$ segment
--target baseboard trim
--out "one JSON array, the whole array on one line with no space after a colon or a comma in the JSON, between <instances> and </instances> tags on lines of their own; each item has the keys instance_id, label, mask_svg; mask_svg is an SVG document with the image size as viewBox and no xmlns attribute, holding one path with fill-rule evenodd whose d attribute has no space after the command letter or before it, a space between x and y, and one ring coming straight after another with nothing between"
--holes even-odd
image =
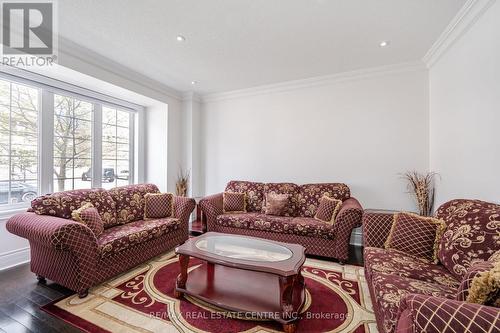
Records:
<instances>
[{"instance_id":1,"label":"baseboard trim","mask_svg":"<svg viewBox=\"0 0 500 333\"><path fill-rule=\"evenodd\" d=\"M30 247L26 247L3 253L0 254L0 271L11 268L15 266L20 265L26 263L30 261Z\"/></svg>"}]
</instances>

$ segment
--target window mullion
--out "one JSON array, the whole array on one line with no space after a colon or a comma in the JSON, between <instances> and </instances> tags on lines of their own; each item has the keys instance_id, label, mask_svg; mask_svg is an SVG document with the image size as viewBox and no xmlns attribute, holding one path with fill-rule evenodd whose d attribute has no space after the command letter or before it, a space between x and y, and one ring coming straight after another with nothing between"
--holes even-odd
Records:
<instances>
[{"instance_id":1,"label":"window mullion","mask_svg":"<svg viewBox=\"0 0 500 333\"><path fill-rule=\"evenodd\" d=\"M92 123L92 188L98 188L102 187L102 127L102 105L100 104L94 103L93 106L94 109Z\"/></svg>"},{"instance_id":2,"label":"window mullion","mask_svg":"<svg viewBox=\"0 0 500 333\"><path fill-rule=\"evenodd\" d=\"M41 112L39 112L39 134L38 138L39 154L39 188L40 194L53 192L53 184L54 174L53 175L54 166L54 97L53 93L45 89L42 90L40 105L41 105Z\"/></svg>"}]
</instances>

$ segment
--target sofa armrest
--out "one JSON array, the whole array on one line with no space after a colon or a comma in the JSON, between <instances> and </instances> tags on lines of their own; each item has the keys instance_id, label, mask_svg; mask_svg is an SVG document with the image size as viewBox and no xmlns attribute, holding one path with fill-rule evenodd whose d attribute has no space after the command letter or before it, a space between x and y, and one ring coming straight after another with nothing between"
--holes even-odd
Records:
<instances>
[{"instance_id":1,"label":"sofa armrest","mask_svg":"<svg viewBox=\"0 0 500 333\"><path fill-rule=\"evenodd\" d=\"M207 223L207 231L213 230L216 223L217 216L223 214L223 193L211 195L202 199L199 203L202 213L205 215Z\"/></svg>"},{"instance_id":2,"label":"sofa armrest","mask_svg":"<svg viewBox=\"0 0 500 333\"><path fill-rule=\"evenodd\" d=\"M343 202L340 210L335 220L334 227L336 247L335 248L335 257L341 261L346 261L348 258L349 243L352 232L354 228L361 226L363 210L358 200L352 197Z\"/></svg>"},{"instance_id":3,"label":"sofa armrest","mask_svg":"<svg viewBox=\"0 0 500 333\"><path fill-rule=\"evenodd\" d=\"M192 213L196 206L196 202L194 199L186 197L175 196L174 199L174 215L175 217L180 219L182 224L184 225L188 225L190 215Z\"/></svg>"},{"instance_id":4,"label":"sofa armrest","mask_svg":"<svg viewBox=\"0 0 500 333\"><path fill-rule=\"evenodd\" d=\"M382 211L378 211L366 210L363 215L362 223L363 227L363 247L372 247L383 248L386 240L390 232L394 219L394 212L388 211L386 212Z\"/></svg>"},{"instance_id":5,"label":"sofa armrest","mask_svg":"<svg viewBox=\"0 0 500 333\"><path fill-rule=\"evenodd\" d=\"M6 227L8 231L14 234L27 239L31 242L35 242L59 250L69 250L78 253L84 252L92 255L97 254L97 241L96 237L89 227L83 224L72 220L46 215L39 215L29 212L17 214L7 221Z\"/></svg>"},{"instance_id":6,"label":"sofa armrest","mask_svg":"<svg viewBox=\"0 0 500 333\"><path fill-rule=\"evenodd\" d=\"M488 306L471 303L443 298L417 294L409 294L403 298L400 304L397 323L395 333L415 333L419 332L436 333L451 333L462 332L466 333L483 332L500 332L500 309Z\"/></svg>"}]
</instances>

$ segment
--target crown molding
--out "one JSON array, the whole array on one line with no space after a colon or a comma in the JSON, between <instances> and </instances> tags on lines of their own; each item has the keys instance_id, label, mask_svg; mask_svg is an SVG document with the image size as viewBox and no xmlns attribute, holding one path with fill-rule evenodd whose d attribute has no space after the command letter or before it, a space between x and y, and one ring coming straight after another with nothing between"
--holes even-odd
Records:
<instances>
[{"instance_id":1,"label":"crown molding","mask_svg":"<svg viewBox=\"0 0 500 333\"><path fill-rule=\"evenodd\" d=\"M202 98L198 93L191 91L187 92L182 93L182 101L194 101L200 103L202 102Z\"/></svg>"},{"instance_id":2,"label":"crown molding","mask_svg":"<svg viewBox=\"0 0 500 333\"><path fill-rule=\"evenodd\" d=\"M86 48L79 45L60 36L59 37L59 54L63 54L104 71L108 73L152 91L158 94L178 100L182 100L182 94L178 91L157 81L139 73L127 67L121 65Z\"/></svg>"},{"instance_id":3,"label":"crown molding","mask_svg":"<svg viewBox=\"0 0 500 333\"><path fill-rule=\"evenodd\" d=\"M357 70L330 75L290 81L244 89L218 93L205 94L201 96L203 102L211 102L237 98L247 97L267 94L285 92L294 90L326 85L349 81L353 81L388 75L412 71L423 71L428 70L422 61L415 62L398 64Z\"/></svg>"},{"instance_id":4,"label":"crown molding","mask_svg":"<svg viewBox=\"0 0 500 333\"><path fill-rule=\"evenodd\" d=\"M431 68L452 45L466 33L474 24L497 0L468 0L434 43L422 59L429 69Z\"/></svg>"}]
</instances>

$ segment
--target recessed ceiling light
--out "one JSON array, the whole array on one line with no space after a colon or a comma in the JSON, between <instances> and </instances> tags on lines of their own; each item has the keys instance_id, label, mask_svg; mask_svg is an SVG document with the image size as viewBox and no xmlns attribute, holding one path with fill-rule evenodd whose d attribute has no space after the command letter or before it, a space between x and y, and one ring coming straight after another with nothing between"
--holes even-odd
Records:
<instances>
[{"instance_id":1,"label":"recessed ceiling light","mask_svg":"<svg viewBox=\"0 0 500 333\"><path fill-rule=\"evenodd\" d=\"M191 81L191 84L194 85L198 83L198 81Z\"/></svg>"},{"instance_id":2,"label":"recessed ceiling light","mask_svg":"<svg viewBox=\"0 0 500 333\"><path fill-rule=\"evenodd\" d=\"M387 47L390 43L390 41L386 41L388 40L385 41L381 41L379 44L380 47Z\"/></svg>"},{"instance_id":3,"label":"recessed ceiling light","mask_svg":"<svg viewBox=\"0 0 500 333\"><path fill-rule=\"evenodd\" d=\"M182 42L186 40L186 38L184 36L180 35L179 34L176 38L177 41Z\"/></svg>"}]
</instances>

